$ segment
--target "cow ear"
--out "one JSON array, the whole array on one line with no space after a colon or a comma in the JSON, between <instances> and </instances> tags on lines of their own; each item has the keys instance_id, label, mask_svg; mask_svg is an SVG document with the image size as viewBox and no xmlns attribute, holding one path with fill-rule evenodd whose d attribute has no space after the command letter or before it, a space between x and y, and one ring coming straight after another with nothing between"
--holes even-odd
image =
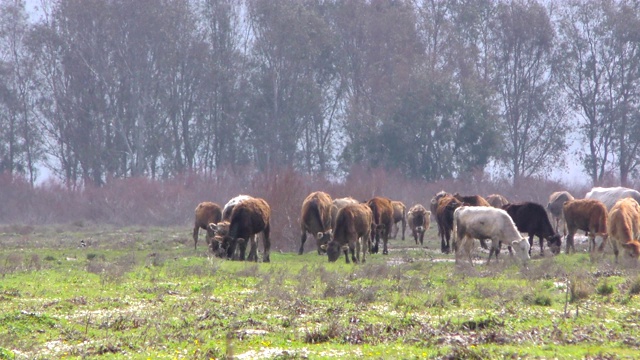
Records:
<instances>
[{"instance_id":1,"label":"cow ear","mask_svg":"<svg viewBox=\"0 0 640 360\"><path fill-rule=\"evenodd\" d=\"M324 244L320 246L321 249L326 251L328 246L326 245L328 244Z\"/></svg>"},{"instance_id":2,"label":"cow ear","mask_svg":"<svg viewBox=\"0 0 640 360\"><path fill-rule=\"evenodd\" d=\"M320 240L323 236L324 234L322 232L318 232L316 235L316 239Z\"/></svg>"},{"instance_id":3,"label":"cow ear","mask_svg":"<svg viewBox=\"0 0 640 360\"><path fill-rule=\"evenodd\" d=\"M216 231L217 229L217 224L213 223L209 223L208 228L213 231Z\"/></svg>"},{"instance_id":4,"label":"cow ear","mask_svg":"<svg viewBox=\"0 0 640 360\"><path fill-rule=\"evenodd\" d=\"M426 211L426 213L429 217L431 215L431 211Z\"/></svg>"},{"instance_id":5,"label":"cow ear","mask_svg":"<svg viewBox=\"0 0 640 360\"><path fill-rule=\"evenodd\" d=\"M324 233L330 236L332 235L332 229L329 229Z\"/></svg>"},{"instance_id":6,"label":"cow ear","mask_svg":"<svg viewBox=\"0 0 640 360\"><path fill-rule=\"evenodd\" d=\"M344 244L341 248L341 250L346 251L349 249L349 246L345 244L345 246Z\"/></svg>"}]
</instances>

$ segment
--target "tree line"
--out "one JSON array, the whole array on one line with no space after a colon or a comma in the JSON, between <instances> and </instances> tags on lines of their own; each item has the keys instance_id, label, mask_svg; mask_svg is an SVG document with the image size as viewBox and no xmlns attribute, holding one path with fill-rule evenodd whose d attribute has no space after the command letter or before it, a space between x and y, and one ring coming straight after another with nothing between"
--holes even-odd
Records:
<instances>
[{"instance_id":1,"label":"tree line","mask_svg":"<svg viewBox=\"0 0 640 360\"><path fill-rule=\"evenodd\" d=\"M613 175L624 185L637 173L640 154L640 0L575 0L554 2L529 0L282 0L66 0L42 1L36 17L28 13L24 0L0 0L0 172L24 176L33 184L41 167L46 166L69 186L108 184L110 180L132 177L167 179L188 172L211 174L248 168L267 173L286 167L305 174L335 177L347 175L353 165L390 169L411 178L435 182L494 167L515 183L527 177L544 175L563 164L567 156L576 156L594 185ZM568 148L571 142L583 143L576 155Z\"/></svg>"}]
</instances>

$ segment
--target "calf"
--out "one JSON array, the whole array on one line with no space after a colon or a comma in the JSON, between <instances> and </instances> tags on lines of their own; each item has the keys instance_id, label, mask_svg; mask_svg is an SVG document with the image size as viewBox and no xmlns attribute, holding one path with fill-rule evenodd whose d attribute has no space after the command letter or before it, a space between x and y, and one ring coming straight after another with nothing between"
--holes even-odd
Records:
<instances>
[{"instance_id":1,"label":"calf","mask_svg":"<svg viewBox=\"0 0 640 360\"><path fill-rule=\"evenodd\" d=\"M383 255L387 255L388 253L387 243L393 220L393 208L391 202L388 198L380 197L375 197L366 203L370 208L373 214L372 231L370 236L372 245L371 252L376 254L379 250L379 241L381 237L383 241Z\"/></svg>"},{"instance_id":2,"label":"calf","mask_svg":"<svg viewBox=\"0 0 640 360\"><path fill-rule=\"evenodd\" d=\"M508 204L510 202L503 195L497 194L492 194L488 196L487 196L486 200L489 204L491 207L498 208L502 208L503 206Z\"/></svg>"},{"instance_id":3,"label":"calf","mask_svg":"<svg viewBox=\"0 0 640 360\"><path fill-rule=\"evenodd\" d=\"M317 249L318 254L323 254L322 245L326 244L330 239L332 230L331 223L331 216L332 200L330 195L324 192L319 191L309 194L304 200L302 206L300 223L301 229L301 245L298 254L302 255L304 251L304 245L308 231L316 237Z\"/></svg>"},{"instance_id":4,"label":"calf","mask_svg":"<svg viewBox=\"0 0 640 360\"><path fill-rule=\"evenodd\" d=\"M423 245L423 240L425 231L430 227L430 218L431 212L426 210L422 204L416 204L410 208L407 217L407 221L417 246L419 241L420 245Z\"/></svg>"},{"instance_id":5,"label":"calf","mask_svg":"<svg viewBox=\"0 0 640 360\"><path fill-rule=\"evenodd\" d=\"M607 238L607 210L605 206L601 201L592 199L578 199L565 202L563 206L563 214L566 224L568 233L566 247L566 253L575 252L574 241L574 236L578 229L589 232L589 251L593 251L597 244L600 251L604 249L604 243Z\"/></svg>"},{"instance_id":6,"label":"calf","mask_svg":"<svg viewBox=\"0 0 640 360\"><path fill-rule=\"evenodd\" d=\"M244 261L247 242L251 243L248 261L258 261L257 252L257 242L254 235L262 232L263 244L263 262L270 262L270 216L271 210L268 204L265 200L258 198L253 198L241 202L235 206L231 216L228 234L224 238L224 243L227 244L227 257L233 258L236 248L239 247L239 259Z\"/></svg>"},{"instance_id":7,"label":"calf","mask_svg":"<svg viewBox=\"0 0 640 360\"><path fill-rule=\"evenodd\" d=\"M562 214L562 210L564 203L570 200L574 200L574 197L567 191L558 191L551 194L548 202L546 207L555 223L555 232L558 232L558 230L560 223L563 223L563 235L566 236L567 232L566 225L563 218Z\"/></svg>"},{"instance_id":8,"label":"calf","mask_svg":"<svg viewBox=\"0 0 640 360\"><path fill-rule=\"evenodd\" d=\"M561 245L561 236L554 231L546 212L543 206L539 204L531 202L523 202L521 203L504 205L502 208L510 215L519 231L525 233L529 233L529 245L530 243L529 256L533 242L534 235L539 238L541 256L544 256L543 242L543 238L547 239L548 246L554 254L559 254Z\"/></svg>"},{"instance_id":9,"label":"calf","mask_svg":"<svg viewBox=\"0 0 640 360\"><path fill-rule=\"evenodd\" d=\"M366 262L366 253L369 248L369 244L370 234L372 227L373 214L369 206L365 204L352 204L346 206L339 211L336 220L336 225L333 237L328 243L321 246L326 250L329 262L334 262L339 258L341 250L344 252L346 263L350 263L348 253L350 250L353 263ZM360 253L362 253L362 257L360 260Z\"/></svg>"},{"instance_id":10,"label":"calf","mask_svg":"<svg viewBox=\"0 0 640 360\"><path fill-rule=\"evenodd\" d=\"M211 202L201 202L195 209L195 222L193 231L194 249L197 249L197 245L200 228L207 230L206 236L206 240L208 247L214 234L209 228L209 223L216 223L221 220L222 212L220 207L218 204Z\"/></svg>"},{"instance_id":11,"label":"calf","mask_svg":"<svg viewBox=\"0 0 640 360\"><path fill-rule=\"evenodd\" d=\"M457 208L463 204L451 195L447 195L440 198L436 212L436 220L441 240L441 253L449 253L451 249L450 243L451 235L453 228L453 214L456 208ZM454 252L456 249L455 242L454 245Z\"/></svg>"},{"instance_id":12,"label":"calf","mask_svg":"<svg viewBox=\"0 0 640 360\"><path fill-rule=\"evenodd\" d=\"M524 262L530 258L529 253L530 246L526 239L522 237L512 219L504 210L491 207L461 206L456 209L454 213L454 221L456 242L460 242L459 246L463 246L469 257L471 263L471 249L473 242L473 238L482 239L491 239L491 246L489 256L487 260L488 265L493 254L495 254L496 260L502 243L508 244L514 248L518 258ZM459 252L456 252L456 262L457 262Z\"/></svg>"},{"instance_id":13,"label":"calf","mask_svg":"<svg viewBox=\"0 0 640 360\"><path fill-rule=\"evenodd\" d=\"M397 234L400 228L399 229L398 223L401 222L402 228L402 240L405 240L406 218L406 206L400 201L392 201L393 213L393 226L394 230L393 234L390 238L396 239Z\"/></svg>"},{"instance_id":14,"label":"calf","mask_svg":"<svg viewBox=\"0 0 640 360\"><path fill-rule=\"evenodd\" d=\"M636 200L632 198L618 200L609 213L607 233L611 241L615 257L615 262L618 263L618 257L619 251L618 246L622 247L628 257L636 261L640 253L640 206Z\"/></svg>"}]
</instances>

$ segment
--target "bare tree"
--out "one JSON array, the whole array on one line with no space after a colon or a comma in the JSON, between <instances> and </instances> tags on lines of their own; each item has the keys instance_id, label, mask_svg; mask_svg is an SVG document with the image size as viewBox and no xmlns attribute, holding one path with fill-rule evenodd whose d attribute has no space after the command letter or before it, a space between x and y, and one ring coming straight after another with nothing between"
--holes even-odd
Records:
<instances>
[{"instance_id":1,"label":"bare tree","mask_svg":"<svg viewBox=\"0 0 640 360\"><path fill-rule=\"evenodd\" d=\"M567 124L560 90L552 64L553 60L554 32L548 13L542 5L535 1L512 0L499 4L495 26L492 32L492 64L495 69L494 77L502 114L501 121L505 133L504 152L501 157L501 161L508 170L516 185L521 178L539 174L563 163Z\"/></svg>"}]
</instances>

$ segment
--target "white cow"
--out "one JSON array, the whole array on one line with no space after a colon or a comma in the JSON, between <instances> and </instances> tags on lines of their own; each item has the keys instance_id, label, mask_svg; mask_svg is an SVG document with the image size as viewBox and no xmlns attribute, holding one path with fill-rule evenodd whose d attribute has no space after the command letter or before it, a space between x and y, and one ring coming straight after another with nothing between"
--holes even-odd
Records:
<instances>
[{"instance_id":1,"label":"white cow","mask_svg":"<svg viewBox=\"0 0 640 360\"><path fill-rule=\"evenodd\" d=\"M608 211L613 207L618 200L625 198L630 197L640 202L640 192L633 189L622 187L614 187L608 188L598 187L594 187L586 194L585 198L598 200L604 203Z\"/></svg>"},{"instance_id":2,"label":"white cow","mask_svg":"<svg viewBox=\"0 0 640 360\"><path fill-rule=\"evenodd\" d=\"M512 246L515 251L518 258L525 262L530 258L529 253L530 245L527 239L523 238L512 219L506 211L492 207L476 206L461 206L454 211L454 233L456 238L454 246L458 249L463 245L471 262L471 250L474 238L481 239L491 239L490 253L486 264L490 262L491 256L495 253L497 259L499 249L502 243ZM456 262L458 258L459 251L456 251Z\"/></svg>"},{"instance_id":3,"label":"white cow","mask_svg":"<svg viewBox=\"0 0 640 360\"><path fill-rule=\"evenodd\" d=\"M253 197L248 195L239 195L229 200L225 205L222 212L222 220L226 220L228 221L230 220L232 211L235 206L243 201L250 199L254 198Z\"/></svg>"}]
</instances>

